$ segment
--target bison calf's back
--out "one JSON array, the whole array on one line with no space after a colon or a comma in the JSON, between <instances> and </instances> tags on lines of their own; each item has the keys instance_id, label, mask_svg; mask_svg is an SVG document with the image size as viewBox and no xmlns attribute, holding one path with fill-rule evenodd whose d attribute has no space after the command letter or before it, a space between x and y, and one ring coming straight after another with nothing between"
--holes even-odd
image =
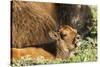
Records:
<instances>
[{"instance_id":1,"label":"bison calf's back","mask_svg":"<svg viewBox=\"0 0 100 67\"><path fill-rule=\"evenodd\" d=\"M41 48L13 48L11 49L12 53L12 59L20 59L22 57L28 56L28 55L32 57L33 59L37 59L35 58L42 56L46 59L53 59L55 57L53 55Z\"/></svg>"}]
</instances>

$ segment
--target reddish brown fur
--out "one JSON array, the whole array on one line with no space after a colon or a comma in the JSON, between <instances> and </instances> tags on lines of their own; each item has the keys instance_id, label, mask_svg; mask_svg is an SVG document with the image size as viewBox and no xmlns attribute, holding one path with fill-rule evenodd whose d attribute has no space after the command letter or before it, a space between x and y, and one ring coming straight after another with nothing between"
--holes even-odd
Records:
<instances>
[{"instance_id":1,"label":"reddish brown fur","mask_svg":"<svg viewBox=\"0 0 100 67\"><path fill-rule=\"evenodd\" d=\"M13 48L11 49L12 51L12 59L20 59L20 58L28 55L32 57L34 59L38 57L42 56L46 59L53 59L55 57L53 55L41 48Z\"/></svg>"}]
</instances>

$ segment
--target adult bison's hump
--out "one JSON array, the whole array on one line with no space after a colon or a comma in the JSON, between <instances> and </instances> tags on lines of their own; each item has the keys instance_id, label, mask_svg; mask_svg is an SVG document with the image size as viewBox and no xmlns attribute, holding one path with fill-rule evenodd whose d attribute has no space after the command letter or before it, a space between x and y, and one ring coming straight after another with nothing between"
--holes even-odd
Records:
<instances>
[{"instance_id":1,"label":"adult bison's hump","mask_svg":"<svg viewBox=\"0 0 100 67\"><path fill-rule=\"evenodd\" d=\"M38 4L38 6L36 3L28 2L19 1L15 1L13 2L12 3L12 47L16 47L20 48L21 47L25 47L37 45L43 43L48 43L50 40L48 33L50 30L54 30L56 26L54 25L56 25L54 20L52 18L46 11L46 10L39 6L42 6Z\"/></svg>"}]
</instances>

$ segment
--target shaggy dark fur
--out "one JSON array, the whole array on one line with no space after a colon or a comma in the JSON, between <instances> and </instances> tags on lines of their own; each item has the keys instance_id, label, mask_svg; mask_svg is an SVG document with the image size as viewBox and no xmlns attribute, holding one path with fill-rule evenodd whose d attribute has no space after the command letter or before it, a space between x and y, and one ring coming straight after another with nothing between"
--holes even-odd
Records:
<instances>
[{"instance_id":1,"label":"shaggy dark fur","mask_svg":"<svg viewBox=\"0 0 100 67\"><path fill-rule=\"evenodd\" d=\"M56 12L55 12L57 16L57 20L55 20L59 23L58 27L60 27L60 25L69 25L74 28L77 29L79 34L83 37L85 37L89 32L92 25L92 18L93 18L90 7L86 5L76 5L72 4L74 5L68 4L56 4Z\"/></svg>"}]
</instances>

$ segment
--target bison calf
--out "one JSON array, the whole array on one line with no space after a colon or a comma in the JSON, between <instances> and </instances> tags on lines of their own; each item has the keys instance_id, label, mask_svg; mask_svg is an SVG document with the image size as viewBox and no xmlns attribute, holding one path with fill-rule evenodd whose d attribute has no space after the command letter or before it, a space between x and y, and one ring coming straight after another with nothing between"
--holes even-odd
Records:
<instances>
[{"instance_id":1,"label":"bison calf","mask_svg":"<svg viewBox=\"0 0 100 67\"><path fill-rule=\"evenodd\" d=\"M71 27L66 25L66 26L61 27L58 32L52 31L49 32L49 35L52 40L53 40L52 43L48 43L45 45L46 44L42 45L39 45L34 47L22 48L12 48L12 58L19 58L23 56L30 55L33 57L31 58L37 58L38 56L42 56L46 59L63 58L61 59L69 57L71 52L77 45L80 39L79 40L79 35L77 34L77 30L72 28Z\"/></svg>"},{"instance_id":2,"label":"bison calf","mask_svg":"<svg viewBox=\"0 0 100 67\"><path fill-rule=\"evenodd\" d=\"M56 56L59 58L64 58L69 57L71 52L72 52L74 48L78 47L81 43L81 38L79 34L78 35L77 30L67 25L63 25L59 30L59 32L51 32L49 33L50 37L54 40L56 40L57 54Z\"/></svg>"}]
</instances>

